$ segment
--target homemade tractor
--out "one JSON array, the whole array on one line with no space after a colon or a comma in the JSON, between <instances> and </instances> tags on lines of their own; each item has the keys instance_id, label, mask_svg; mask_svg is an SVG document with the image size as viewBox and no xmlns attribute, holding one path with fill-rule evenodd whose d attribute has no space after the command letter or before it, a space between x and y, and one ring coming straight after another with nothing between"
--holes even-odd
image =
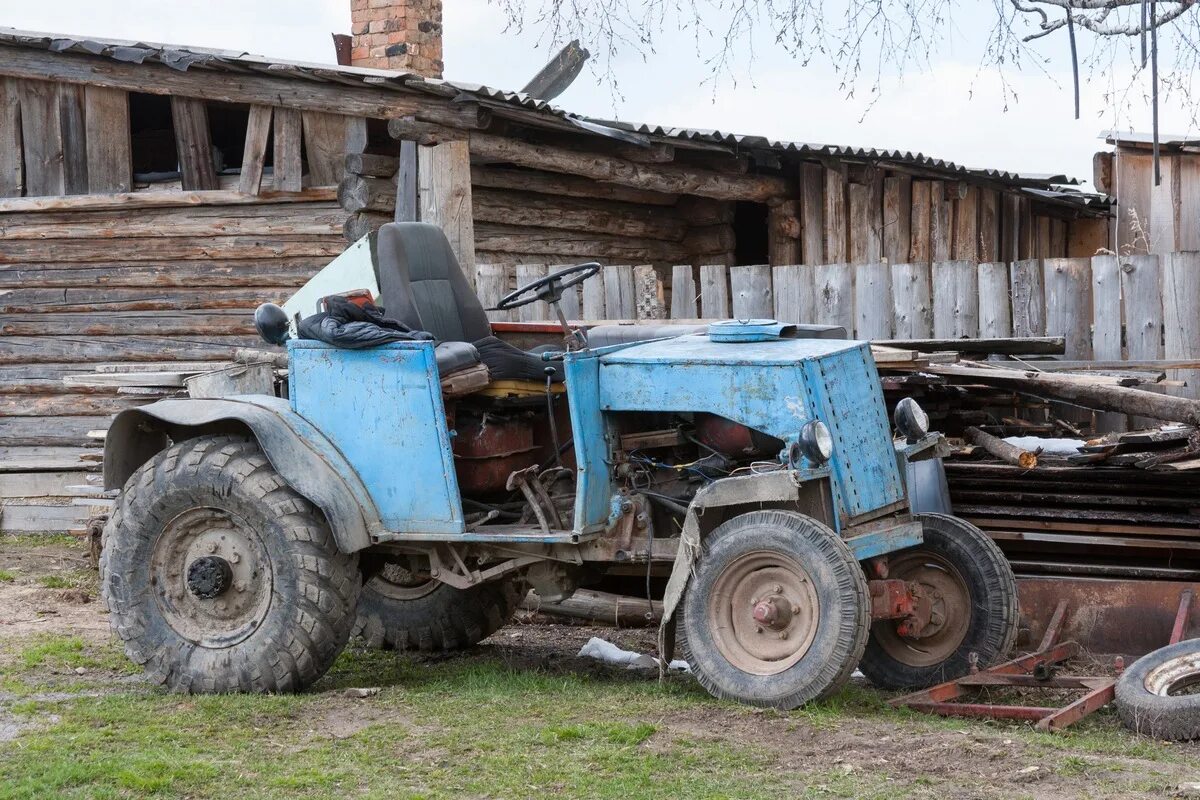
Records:
<instances>
[{"instance_id":1,"label":"homemade tractor","mask_svg":"<svg viewBox=\"0 0 1200 800\"><path fill-rule=\"evenodd\" d=\"M692 327L648 325L571 329L558 307L562 294L600 270L595 263L562 269L502 298L499 309L549 301L564 325L556 344L527 351L497 338L439 228L417 223L390 224L341 255L284 307L261 307L256 317L265 339L288 346L287 398L259 395L161 401L118 415L105 441L104 484L123 488L103 538L102 581L113 624L129 656L171 689L196 692L299 690L322 676L355 630L374 646L435 650L471 647L503 625L528 588L553 601L613 573L666 586L659 655L668 661L677 650L712 695L786 709L837 691L857 668L882 688L917 688L944 681L1004 656L1015 640L1017 605L1014 577L1001 553L981 531L951 516L911 513L903 479L909 461L937 457L942 442L914 402L901 402L894 421L903 438L894 442L869 344L845 340L841 329L751 320ZM287 334L299 318L317 312L319 298L365 287L394 319L437 337L353 350Z\"/></svg>"}]
</instances>

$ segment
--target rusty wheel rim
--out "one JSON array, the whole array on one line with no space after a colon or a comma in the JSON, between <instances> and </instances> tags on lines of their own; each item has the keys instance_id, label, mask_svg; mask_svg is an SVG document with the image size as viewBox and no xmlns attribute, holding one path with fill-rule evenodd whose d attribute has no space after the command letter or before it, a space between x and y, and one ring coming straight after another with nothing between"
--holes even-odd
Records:
<instances>
[{"instance_id":1,"label":"rusty wheel rim","mask_svg":"<svg viewBox=\"0 0 1200 800\"><path fill-rule=\"evenodd\" d=\"M1149 693L1163 697L1197 693L1196 689L1200 686L1200 653L1190 653L1166 661L1149 671L1144 680L1144 686Z\"/></svg>"},{"instance_id":2,"label":"rusty wheel rim","mask_svg":"<svg viewBox=\"0 0 1200 800\"><path fill-rule=\"evenodd\" d=\"M918 667L934 666L950 658L959 648L965 639L969 628L973 605L970 592L965 581L959 572L948 560L934 553L920 550L898 556L889 566L889 576L918 585L923 595L930 602L930 622L920 630L908 635L901 635L897 629L898 622L888 621L875 624L873 633L882 649L891 657L902 663Z\"/></svg>"},{"instance_id":3,"label":"rusty wheel rim","mask_svg":"<svg viewBox=\"0 0 1200 800\"><path fill-rule=\"evenodd\" d=\"M758 675L773 675L784 671L800 661L810 649L816 635L820 613L818 597L810 575L796 560L777 552L754 551L740 556L726 566L716 578L707 608L710 629L718 651L733 666L747 673Z\"/></svg>"},{"instance_id":4,"label":"rusty wheel rim","mask_svg":"<svg viewBox=\"0 0 1200 800\"><path fill-rule=\"evenodd\" d=\"M438 586L440 582L434 579L418 575L400 564L389 562L383 568L368 584L373 590L388 598L401 601L419 599L433 592Z\"/></svg>"},{"instance_id":5,"label":"rusty wheel rim","mask_svg":"<svg viewBox=\"0 0 1200 800\"><path fill-rule=\"evenodd\" d=\"M244 640L254 633L266 617L271 605L273 589L273 571L261 537L242 517L227 510L211 507L198 507L184 511L166 523L155 544L150 561L150 585L165 621L177 634L199 646L214 649L228 648Z\"/></svg>"}]
</instances>

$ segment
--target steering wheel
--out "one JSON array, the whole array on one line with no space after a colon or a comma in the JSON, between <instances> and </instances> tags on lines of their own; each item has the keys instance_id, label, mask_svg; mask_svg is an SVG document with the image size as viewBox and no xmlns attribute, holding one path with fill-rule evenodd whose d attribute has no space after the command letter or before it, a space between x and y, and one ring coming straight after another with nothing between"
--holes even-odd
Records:
<instances>
[{"instance_id":1,"label":"steering wheel","mask_svg":"<svg viewBox=\"0 0 1200 800\"><path fill-rule=\"evenodd\" d=\"M506 310L527 305L538 300L544 300L551 303L557 303L561 298L563 291L581 283L599 272L602 266L596 262L588 262L559 270L515 290L506 295L497 302L493 310Z\"/></svg>"}]
</instances>

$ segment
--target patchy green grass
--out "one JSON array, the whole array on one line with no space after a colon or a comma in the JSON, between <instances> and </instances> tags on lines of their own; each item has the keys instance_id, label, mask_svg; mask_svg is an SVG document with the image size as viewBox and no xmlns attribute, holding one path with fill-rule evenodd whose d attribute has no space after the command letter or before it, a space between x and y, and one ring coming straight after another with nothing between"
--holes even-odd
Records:
<instances>
[{"instance_id":1,"label":"patchy green grass","mask_svg":"<svg viewBox=\"0 0 1200 800\"><path fill-rule=\"evenodd\" d=\"M81 540L68 534L2 534L0 538L0 553L7 547L17 548L44 547L68 548L77 549L81 546Z\"/></svg>"},{"instance_id":2,"label":"patchy green grass","mask_svg":"<svg viewBox=\"0 0 1200 800\"><path fill-rule=\"evenodd\" d=\"M119 674L135 674L139 669L129 661L115 642L102 644L87 643L79 637L69 636L44 635L35 637L16 650L17 661L28 675L14 674L11 678L35 677L47 669L54 670L83 668L88 669L98 669ZM45 687L44 682L35 685Z\"/></svg>"},{"instance_id":3,"label":"patchy green grass","mask_svg":"<svg viewBox=\"0 0 1200 800\"><path fill-rule=\"evenodd\" d=\"M13 582L16 578L16 574L10 570L0 569L0 582Z\"/></svg>"}]
</instances>

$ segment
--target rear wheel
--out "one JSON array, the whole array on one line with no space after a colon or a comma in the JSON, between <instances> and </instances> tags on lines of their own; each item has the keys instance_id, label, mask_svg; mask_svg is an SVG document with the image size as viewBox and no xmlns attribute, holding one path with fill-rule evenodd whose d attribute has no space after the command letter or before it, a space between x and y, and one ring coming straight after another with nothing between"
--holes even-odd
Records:
<instances>
[{"instance_id":1,"label":"rear wheel","mask_svg":"<svg viewBox=\"0 0 1200 800\"><path fill-rule=\"evenodd\" d=\"M873 624L860 669L877 686L888 689L920 689L965 675L969 670L971 653L976 654L980 668L995 663L1012 649L1017 632L1018 610L1016 583L1009 563L994 542L978 528L958 518L939 514L916 515L923 524L923 544L889 555L888 577L916 584L928 621L918 631L901 621L880 619Z\"/></svg>"},{"instance_id":2,"label":"rear wheel","mask_svg":"<svg viewBox=\"0 0 1200 800\"><path fill-rule=\"evenodd\" d=\"M838 691L848 680L863 652L870 620L865 577L846 545L832 530L813 519L788 511L756 511L730 519L709 534L682 603L677 633L681 651L699 682L714 696L761 706L789 709Z\"/></svg>"},{"instance_id":3,"label":"rear wheel","mask_svg":"<svg viewBox=\"0 0 1200 800\"><path fill-rule=\"evenodd\" d=\"M509 622L520 598L518 586L511 580L500 580L465 589L458 589L442 582L414 574L399 564L389 563L365 584L360 597L355 632L368 646L383 649L438 651L461 650L475 645Z\"/></svg>"},{"instance_id":4,"label":"rear wheel","mask_svg":"<svg viewBox=\"0 0 1200 800\"><path fill-rule=\"evenodd\" d=\"M187 692L290 692L312 684L330 667L349 637L361 579L356 556L339 553L324 515L281 480L255 442L240 436L206 436L181 442L156 455L130 478L104 531L101 565L102 591L110 609L112 630L122 639L128 656L169 689Z\"/></svg>"}]
</instances>

